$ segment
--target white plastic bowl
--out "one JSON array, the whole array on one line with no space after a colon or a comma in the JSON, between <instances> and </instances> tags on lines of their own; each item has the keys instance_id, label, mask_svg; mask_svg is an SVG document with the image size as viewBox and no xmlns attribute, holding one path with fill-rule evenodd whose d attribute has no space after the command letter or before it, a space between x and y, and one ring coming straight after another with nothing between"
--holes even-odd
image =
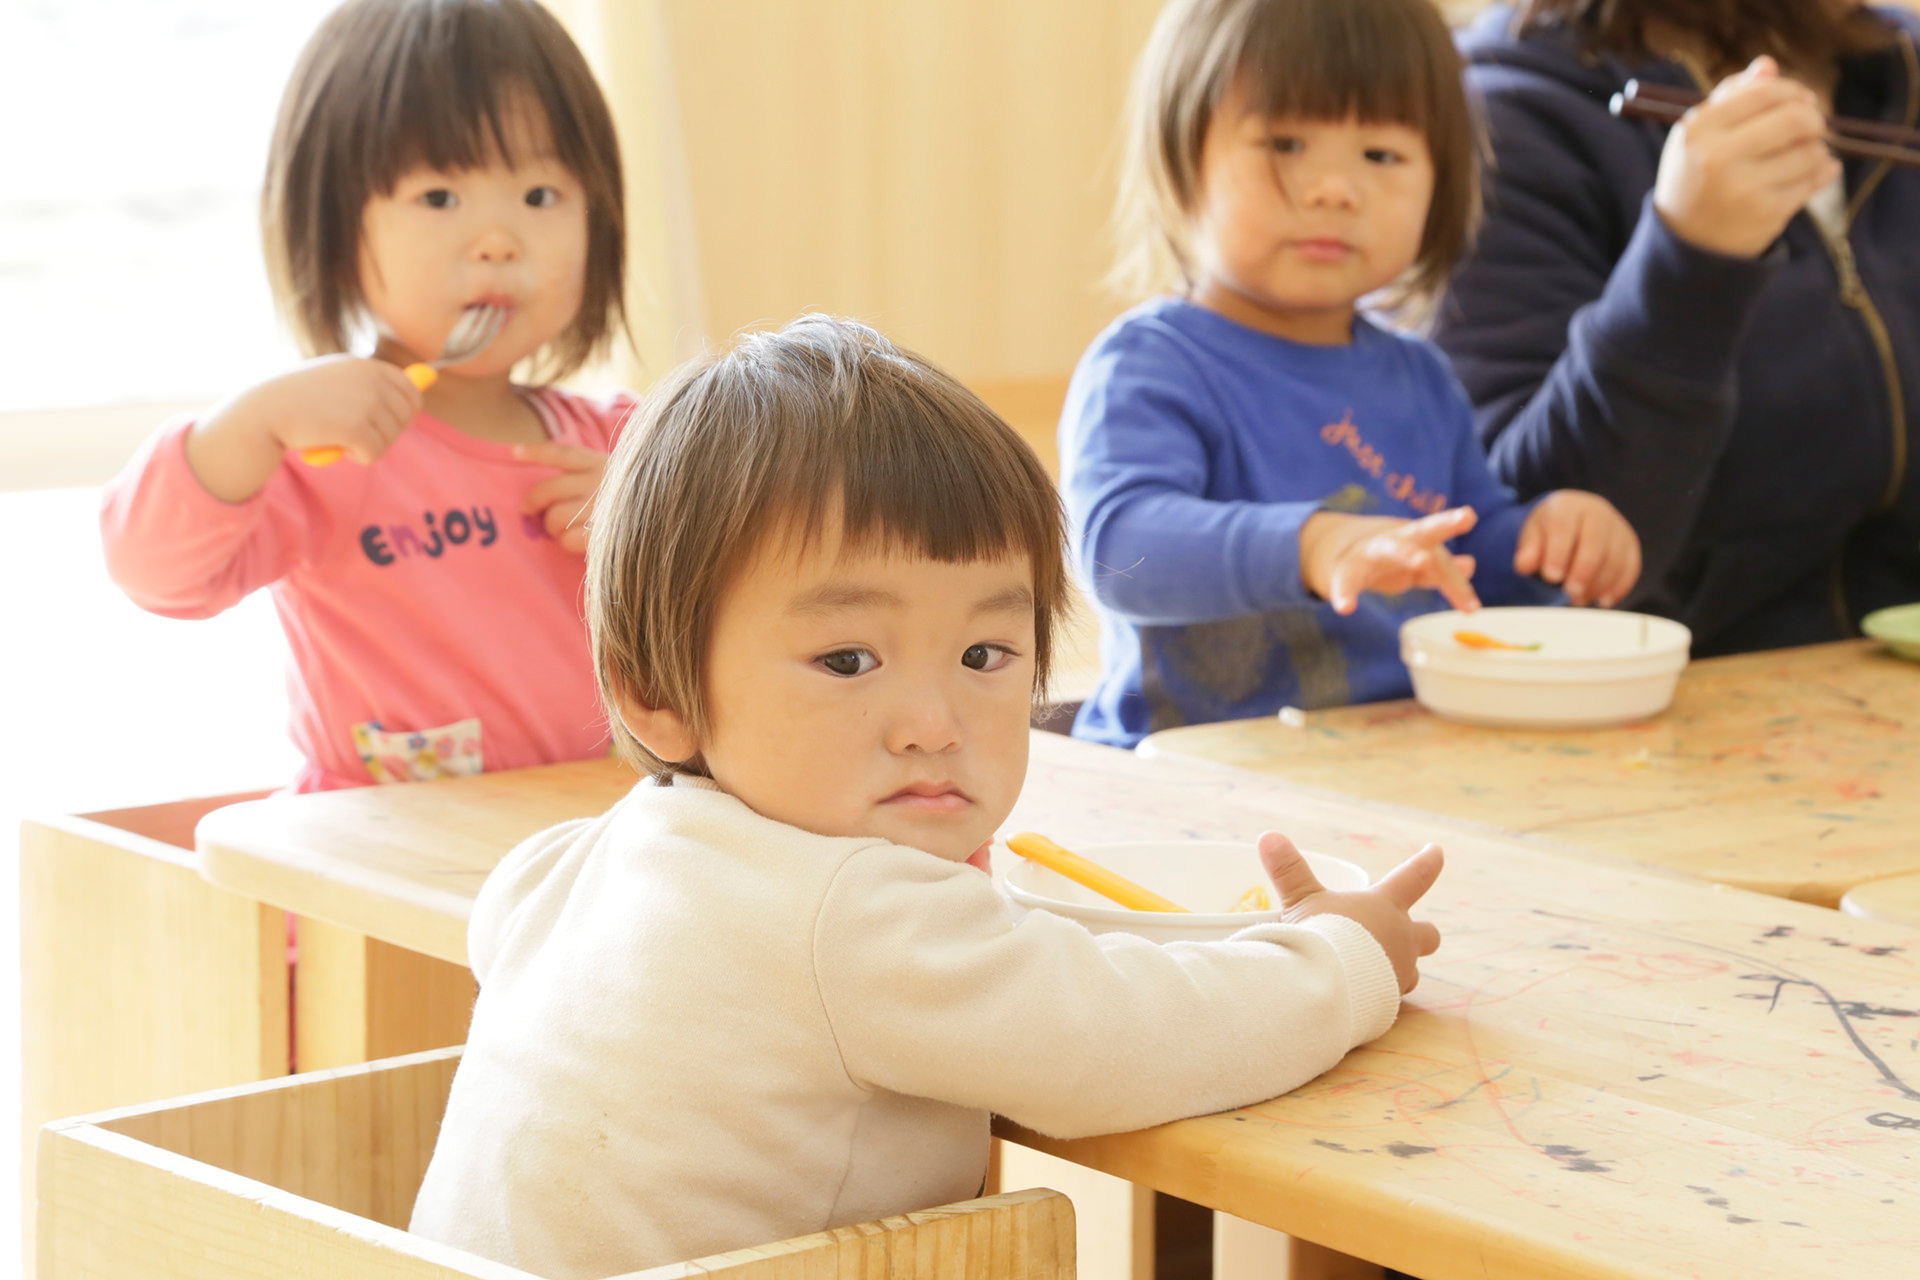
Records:
<instances>
[{"instance_id":1,"label":"white plastic bowl","mask_svg":"<svg viewBox=\"0 0 1920 1280\"><path fill-rule=\"evenodd\" d=\"M1649 615L1593 609L1553 608L1486 608L1471 614L1449 611L1415 617L1401 626L1401 649L1418 701L1439 716L1472 724L1513 728L1591 728L1618 724L1654 716L1670 705L1679 674L1688 662L1691 634L1685 625ZM1513 643L1539 643L1537 650L1521 652L1467 648L1453 637L1464 629Z\"/></svg>"},{"instance_id":2,"label":"white plastic bowl","mask_svg":"<svg viewBox=\"0 0 1920 1280\"><path fill-rule=\"evenodd\" d=\"M1008 896L1021 911L1044 910L1078 921L1094 933L1129 932L1156 942L1220 940L1254 924L1281 920L1280 910L1234 912L1229 909L1252 886L1269 885L1252 843L1194 841L1073 846L1073 851L1190 909L1185 914L1128 910L1085 887L1002 847L995 854L1005 868L1002 879ZM1324 888L1344 891L1365 888L1370 880L1365 870L1353 863L1326 855L1304 854Z\"/></svg>"}]
</instances>

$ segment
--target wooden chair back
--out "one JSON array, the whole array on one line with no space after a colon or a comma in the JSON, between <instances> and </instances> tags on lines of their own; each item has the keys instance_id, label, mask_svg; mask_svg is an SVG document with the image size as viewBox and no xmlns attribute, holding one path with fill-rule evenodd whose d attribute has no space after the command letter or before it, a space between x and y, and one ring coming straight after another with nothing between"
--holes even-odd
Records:
<instances>
[{"instance_id":1,"label":"wooden chair back","mask_svg":"<svg viewBox=\"0 0 1920 1280\"><path fill-rule=\"evenodd\" d=\"M344 1275L432 1280L539 1280L527 1274L408 1234L404 1230L432 1149L460 1051L452 1048L60 1121L44 1129L40 1145L38 1276L43 1280L189 1274L200 1280L320 1280ZM1071 1204L1057 1192L1034 1188L635 1273L647 1280L687 1280L724 1275L730 1280L1074 1280L1074 1222Z\"/></svg>"}]
</instances>

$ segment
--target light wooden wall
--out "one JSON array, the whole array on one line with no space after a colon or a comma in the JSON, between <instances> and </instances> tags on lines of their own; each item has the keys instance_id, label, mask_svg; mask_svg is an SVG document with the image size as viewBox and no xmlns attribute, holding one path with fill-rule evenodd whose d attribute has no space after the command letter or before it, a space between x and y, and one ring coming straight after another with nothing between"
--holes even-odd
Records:
<instances>
[{"instance_id":1,"label":"light wooden wall","mask_svg":"<svg viewBox=\"0 0 1920 1280\"><path fill-rule=\"evenodd\" d=\"M1112 198L1117 121L1132 63L1160 3L1154 0L558 0L554 5L581 38L614 98L633 175L637 274L657 314L643 318L645 356L656 369L693 344L816 309L861 316L975 383L1062 376L1118 307L1099 285L1111 252L1105 229Z\"/></svg>"},{"instance_id":2,"label":"light wooden wall","mask_svg":"<svg viewBox=\"0 0 1920 1280\"><path fill-rule=\"evenodd\" d=\"M863 316L971 381L1003 380L1064 373L1116 309L1099 285L1110 251L1103 233L1111 202L1116 126L1132 62L1159 5L1158 0L828 0L687 0L673 6L672 29L707 322L715 334L817 308Z\"/></svg>"}]
</instances>

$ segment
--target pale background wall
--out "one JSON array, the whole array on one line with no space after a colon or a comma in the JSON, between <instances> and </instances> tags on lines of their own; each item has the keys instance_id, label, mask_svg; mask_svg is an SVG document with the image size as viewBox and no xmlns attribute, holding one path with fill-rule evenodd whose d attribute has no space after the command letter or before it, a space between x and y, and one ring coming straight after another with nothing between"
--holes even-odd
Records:
<instances>
[{"instance_id":1,"label":"pale background wall","mask_svg":"<svg viewBox=\"0 0 1920 1280\"><path fill-rule=\"evenodd\" d=\"M556 0L614 99L629 168L642 357L651 371L707 340L814 308L859 315L976 383L1059 377L1117 308L1098 286L1110 250L1104 232L1112 191L1115 124L1131 64L1158 7L1157 0L812 0Z\"/></svg>"}]
</instances>

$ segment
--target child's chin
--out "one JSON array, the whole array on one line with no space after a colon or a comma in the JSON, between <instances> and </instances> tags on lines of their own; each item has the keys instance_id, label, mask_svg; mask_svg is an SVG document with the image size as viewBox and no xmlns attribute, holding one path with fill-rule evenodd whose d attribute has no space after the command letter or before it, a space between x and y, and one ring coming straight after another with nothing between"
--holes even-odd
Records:
<instances>
[{"instance_id":1,"label":"child's chin","mask_svg":"<svg viewBox=\"0 0 1920 1280\"><path fill-rule=\"evenodd\" d=\"M875 834L896 844L918 849L955 862L965 862L990 836L992 831L976 831L977 823L960 824L923 821L905 822L896 820L881 823Z\"/></svg>"}]
</instances>

